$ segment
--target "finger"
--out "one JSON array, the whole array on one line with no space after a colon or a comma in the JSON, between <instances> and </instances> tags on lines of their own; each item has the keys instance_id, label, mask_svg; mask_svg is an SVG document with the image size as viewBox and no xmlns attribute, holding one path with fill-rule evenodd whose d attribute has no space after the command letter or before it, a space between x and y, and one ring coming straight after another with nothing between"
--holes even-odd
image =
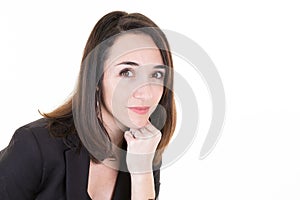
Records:
<instances>
[{"instance_id":1,"label":"finger","mask_svg":"<svg viewBox=\"0 0 300 200\"><path fill-rule=\"evenodd\" d=\"M137 130L139 134L143 135L148 134L149 131L144 127L141 128Z\"/></svg>"},{"instance_id":2,"label":"finger","mask_svg":"<svg viewBox=\"0 0 300 200\"><path fill-rule=\"evenodd\" d=\"M146 125L144 127L150 130L154 130L157 128L148 120Z\"/></svg>"},{"instance_id":3,"label":"finger","mask_svg":"<svg viewBox=\"0 0 300 200\"><path fill-rule=\"evenodd\" d=\"M124 137L127 143L128 144L135 140L134 136L129 132L131 131L127 131L124 133Z\"/></svg>"},{"instance_id":4,"label":"finger","mask_svg":"<svg viewBox=\"0 0 300 200\"><path fill-rule=\"evenodd\" d=\"M130 132L133 137L133 138L137 139L138 138L142 136L140 135L142 135L140 131L136 129L130 128L129 132Z\"/></svg>"},{"instance_id":5,"label":"finger","mask_svg":"<svg viewBox=\"0 0 300 200\"><path fill-rule=\"evenodd\" d=\"M139 132L139 138L142 139L148 139L153 137L153 136L152 132L151 132L144 127L138 130Z\"/></svg>"},{"instance_id":6,"label":"finger","mask_svg":"<svg viewBox=\"0 0 300 200\"><path fill-rule=\"evenodd\" d=\"M129 132L132 136L134 139L141 139L145 138L146 135L147 137L147 134L145 134L139 129L130 129Z\"/></svg>"},{"instance_id":7,"label":"finger","mask_svg":"<svg viewBox=\"0 0 300 200\"><path fill-rule=\"evenodd\" d=\"M152 124L150 123L148 124L144 127L147 131L148 131L154 135L158 134L159 133L161 132Z\"/></svg>"},{"instance_id":8,"label":"finger","mask_svg":"<svg viewBox=\"0 0 300 200\"><path fill-rule=\"evenodd\" d=\"M150 139L156 136L154 135L156 134L154 134L148 130L144 128L140 129L135 132L135 137L136 139L140 139L145 140Z\"/></svg>"}]
</instances>

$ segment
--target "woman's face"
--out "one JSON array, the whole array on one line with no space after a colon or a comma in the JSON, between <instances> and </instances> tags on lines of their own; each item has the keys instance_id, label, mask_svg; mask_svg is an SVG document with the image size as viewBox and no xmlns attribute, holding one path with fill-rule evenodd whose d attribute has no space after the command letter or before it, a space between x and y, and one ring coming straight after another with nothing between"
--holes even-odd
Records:
<instances>
[{"instance_id":1,"label":"woman's face","mask_svg":"<svg viewBox=\"0 0 300 200\"><path fill-rule=\"evenodd\" d=\"M113 45L109 51L107 59L104 66L103 91L104 102L107 109L103 108L102 112L104 123L111 124L111 122L107 122L104 120L115 120L116 124L121 125L121 129L126 127L133 128L139 128L146 125L151 114L155 109L161 99L163 92L163 86L165 74L165 69L160 52L150 36L143 34L129 34L127 33L117 38Z\"/></svg>"}]
</instances>

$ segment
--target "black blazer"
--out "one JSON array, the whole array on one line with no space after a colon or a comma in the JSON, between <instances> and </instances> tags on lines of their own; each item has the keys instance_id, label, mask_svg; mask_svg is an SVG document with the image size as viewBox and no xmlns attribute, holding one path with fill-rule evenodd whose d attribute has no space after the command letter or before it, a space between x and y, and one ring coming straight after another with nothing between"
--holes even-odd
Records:
<instances>
[{"instance_id":1,"label":"black blazer","mask_svg":"<svg viewBox=\"0 0 300 200\"><path fill-rule=\"evenodd\" d=\"M16 130L8 146L0 152L0 200L7 200L91 200L87 192L89 167L90 158L88 152L84 147L78 152L74 145L77 137L66 139L51 137L46 127L47 123L46 119L39 119ZM119 171L116 182L112 200L126 200L131 198L131 184L130 173ZM153 171L155 185L156 197L159 193L160 179L160 170Z\"/></svg>"}]
</instances>

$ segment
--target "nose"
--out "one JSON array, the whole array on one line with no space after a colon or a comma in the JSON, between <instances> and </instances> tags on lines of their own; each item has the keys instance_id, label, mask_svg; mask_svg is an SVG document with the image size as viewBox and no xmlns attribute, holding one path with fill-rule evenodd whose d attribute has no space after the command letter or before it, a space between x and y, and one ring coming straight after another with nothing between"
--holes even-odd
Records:
<instances>
[{"instance_id":1,"label":"nose","mask_svg":"<svg viewBox=\"0 0 300 200\"><path fill-rule=\"evenodd\" d=\"M148 84L143 86L142 86L137 89L133 92L133 97L139 99L144 100L151 99L153 97L152 92L153 90L151 89L153 89L151 85L152 84Z\"/></svg>"}]
</instances>

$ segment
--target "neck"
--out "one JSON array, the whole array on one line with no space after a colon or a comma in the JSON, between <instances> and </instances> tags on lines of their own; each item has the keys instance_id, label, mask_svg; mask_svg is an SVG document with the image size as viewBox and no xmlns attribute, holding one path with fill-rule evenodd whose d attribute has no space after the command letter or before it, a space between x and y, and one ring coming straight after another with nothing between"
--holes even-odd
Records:
<instances>
[{"instance_id":1,"label":"neck","mask_svg":"<svg viewBox=\"0 0 300 200\"><path fill-rule=\"evenodd\" d=\"M117 121L108 110L103 107L102 106L101 112L102 110L102 118L103 124L113 144L119 147L121 147L124 137L124 131L126 128ZM98 117L100 118L100 112Z\"/></svg>"}]
</instances>

